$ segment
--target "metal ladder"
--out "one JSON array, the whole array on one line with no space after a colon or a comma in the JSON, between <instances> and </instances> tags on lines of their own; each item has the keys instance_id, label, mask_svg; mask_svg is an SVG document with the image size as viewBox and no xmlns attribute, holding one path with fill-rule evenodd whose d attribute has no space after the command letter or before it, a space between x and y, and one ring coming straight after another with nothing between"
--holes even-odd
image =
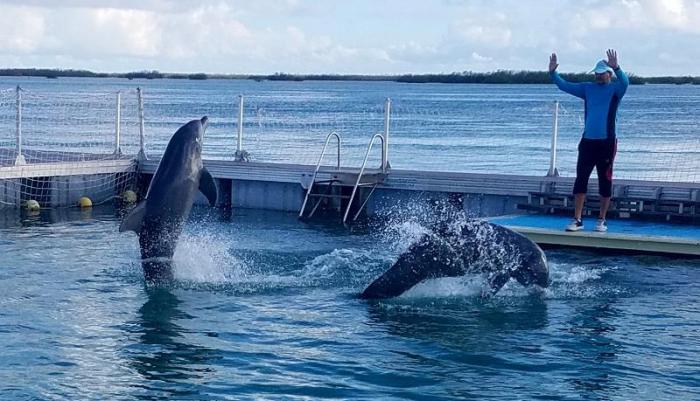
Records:
<instances>
[{"instance_id":1,"label":"metal ladder","mask_svg":"<svg viewBox=\"0 0 700 401\"><path fill-rule=\"evenodd\" d=\"M327 137L313 174L311 181L307 189L305 197L298 216L302 218L309 202L310 198L318 198L307 217L312 217L324 199L348 199L343 216L342 222L346 223L359 187L372 187L371 191L353 216L352 221L356 220L381 180L376 180L363 183L362 179L365 173L366 166L373 144L378 137L382 145L382 163L381 167L382 177L386 174L387 168L386 156L384 150L385 139L381 134L375 134L371 139L368 145L364 160L359 171L356 178L353 178L354 183L351 195L333 194L332 190L335 184L341 183L337 187L343 188L343 180L336 177L326 180L317 180L322 161L331 139L334 137L338 140L336 172L340 175L348 176L348 173L343 173L340 168L341 138L336 132L332 132ZM327 184L328 186L325 193L313 193L313 189L316 184Z\"/></svg>"},{"instance_id":2,"label":"metal ladder","mask_svg":"<svg viewBox=\"0 0 700 401\"><path fill-rule=\"evenodd\" d=\"M375 141L378 137L384 150L384 138L382 134L375 134L371 139L368 145L365 157L353 189L343 217L342 223L346 223L353 201L359 186L372 186L372 189L354 215L352 221L355 221L370 198L376 188L379 184L379 182L361 184L361 180L364 173L370 152ZM384 151L382 153L382 162L381 169L383 174L386 174L387 163Z\"/></svg>"},{"instance_id":3,"label":"metal ladder","mask_svg":"<svg viewBox=\"0 0 700 401\"><path fill-rule=\"evenodd\" d=\"M336 170L340 172L341 152L341 138L339 134L335 132L332 132L327 135L325 143L317 163L310 183L307 190L299 215L300 218L304 217L304 212L310 197L318 197L318 199L310 212L308 217L310 217L314 214L324 198L332 198L337 196L331 194L332 184L338 180L332 180L316 181L317 176L325 153L330 141L334 136L337 140L337 159ZM328 183L328 188L326 194L311 194L315 183Z\"/></svg>"}]
</instances>

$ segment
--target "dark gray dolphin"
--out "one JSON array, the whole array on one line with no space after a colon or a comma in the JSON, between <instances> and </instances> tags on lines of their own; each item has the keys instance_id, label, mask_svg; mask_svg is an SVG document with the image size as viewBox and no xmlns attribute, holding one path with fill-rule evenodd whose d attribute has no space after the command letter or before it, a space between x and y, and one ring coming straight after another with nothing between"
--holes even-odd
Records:
<instances>
[{"instance_id":1,"label":"dark gray dolphin","mask_svg":"<svg viewBox=\"0 0 700 401\"><path fill-rule=\"evenodd\" d=\"M381 299L399 296L423 280L444 277L454 277L472 273L486 273L491 289L490 294L496 294L512 277L526 287L533 284L546 288L549 282L547 261L543 251L533 242L524 236L501 226L482 221L470 221L456 227L444 228L425 234L406 251L400 255L395 264L366 288L359 297L367 299Z\"/></svg>"},{"instance_id":2,"label":"dark gray dolphin","mask_svg":"<svg viewBox=\"0 0 700 401\"><path fill-rule=\"evenodd\" d=\"M170 263L174 253L176 244L186 219L189 215L197 192L201 190L213 207L217 202L217 188L213 178L203 165L201 154L203 138L208 119L204 117L200 120L193 120L179 128L171 138L148 189L146 197L126 215L119 228L120 232L130 230L138 233L145 279L149 281L166 281L172 279L173 275Z\"/></svg>"}]
</instances>

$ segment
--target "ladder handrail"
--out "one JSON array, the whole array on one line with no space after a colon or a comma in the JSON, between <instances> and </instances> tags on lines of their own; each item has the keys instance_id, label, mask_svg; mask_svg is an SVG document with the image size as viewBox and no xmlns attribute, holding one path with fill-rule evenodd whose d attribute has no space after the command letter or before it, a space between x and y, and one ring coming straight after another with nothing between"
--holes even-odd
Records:
<instances>
[{"instance_id":1,"label":"ladder handrail","mask_svg":"<svg viewBox=\"0 0 700 401\"><path fill-rule=\"evenodd\" d=\"M366 166L370 152L375 141L375 139L379 138L383 147L384 143L384 138L382 134L376 133L371 139L368 145L365 157L359 173L347 206L342 222L345 223L349 214L352 203ZM382 173L386 173L386 166L382 164Z\"/></svg>"},{"instance_id":2,"label":"ladder handrail","mask_svg":"<svg viewBox=\"0 0 700 401\"><path fill-rule=\"evenodd\" d=\"M299 217L303 217L303 214L315 181L328 145L332 137L335 137L337 140L337 170L340 170L341 152L341 137L338 133L334 131L327 135L326 140L319 158L317 163L310 183L307 190L306 195L300 210Z\"/></svg>"}]
</instances>

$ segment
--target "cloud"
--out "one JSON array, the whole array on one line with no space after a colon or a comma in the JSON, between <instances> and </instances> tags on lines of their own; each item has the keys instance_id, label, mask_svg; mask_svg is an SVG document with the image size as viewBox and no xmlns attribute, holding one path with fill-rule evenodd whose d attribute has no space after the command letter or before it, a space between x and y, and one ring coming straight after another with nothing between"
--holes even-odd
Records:
<instances>
[{"instance_id":1,"label":"cloud","mask_svg":"<svg viewBox=\"0 0 700 401\"><path fill-rule=\"evenodd\" d=\"M491 62L494 60L490 57L487 57L483 56L476 52L472 52L472 54L471 56L474 61L481 63L487 62Z\"/></svg>"},{"instance_id":2,"label":"cloud","mask_svg":"<svg viewBox=\"0 0 700 401\"><path fill-rule=\"evenodd\" d=\"M501 69L544 69L550 52L557 51L564 71L585 71L611 47L618 48L623 66L639 74L700 74L696 60L700 57L700 0L543 0L536 3L511 0L446 0L427 6L423 3L394 0L379 3L369 0L356 0L351 3L333 3L299 0L67 0L59 2L44 0L5 0L0 5L0 14L5 17L0 29L0 66L25 66L79 68L112 71L148 69L234 73L268 73L278 71L308 73L375 73L475 71Z\"/></svg>"},{"instance_id":3,"label":"cloud","mask_svg":"<svg viewBox=\"0 0 700 401\"><path fill-rule=\"evenodd\" d=\"M483 14L466 17L454 22L450 28L451 34L458 39L477 46L506 47L511 43L512 34L507 17L501 13L481 13Z\"/></svg>"},{"instance_id":4,"label":"cloud","mask_svg":"<svg viewBox=\"0 0 700 401\"><path fill-rule=\"evenodd\" d=\"M0 25L0 51L4 51L24 53L32 52L38 48L45 33L45 19L40 10L26 7L5 6L1 8L3 17L3 21Z\"/></svg>"},{"instance_id":5,"label":"cloud","mask_svg":"<svg viewBox=\"0 0 700 401\"><path fill-rule=\"evenodd\" d=\"M152 57L158 55L161 39L158 24L154 22L154 16L152 12L137 10L126 10L106 8L96 8L92 9L69 9L57 11L58 16L50 21L51 26L52 38L48 45L55 54L82 54L89 57L114 55Z\"/></svg>"}]
</instances>

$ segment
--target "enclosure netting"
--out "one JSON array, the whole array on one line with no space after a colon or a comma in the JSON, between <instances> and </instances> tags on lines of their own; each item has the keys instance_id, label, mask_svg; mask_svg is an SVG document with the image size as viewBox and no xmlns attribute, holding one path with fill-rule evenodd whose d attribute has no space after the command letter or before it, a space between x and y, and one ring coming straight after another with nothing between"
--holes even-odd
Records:
<instances>
[{"instance_id":1,"label":"enclosure netting","mask_svg":"<svg viewBox=\"0 0 700 401\"><path fill-rule=\"evenodd\" d=\"M549 172L555 103L544 96L533 99L506 99L495 96L464 99L439 98L427 99L392 99L389 123L389 160L393 168L420 170L544 176ZM336 131L342 138L341 166L360 167L372 135L385 132L385 105L382 97L366 100L309 99L305 94L284 93L276 97L272 95L245 96L243 104L243 149L249 153L251 161L315 165L328 134ZM618 151L615 163L615 178L667 182L700 182L700 137L696 118L668 105L662 112L651 113L639 108L620 109L617 127ZM210 99L189 109L189 118L176 118L172 112L157 112L161 106L177 110L181 107L161 98L151 100L146 93L146 124L148 153L157 158L164 150L169 136L187 119L209 115L210 121L204 147L205 158L226 160L234 157L236 146L238 97L233 94ZM561 101L559 109L556 166L560 176L574 177L576 168L577 148L583 132L583 104L576 99ZM336 164L336 144L332 140L322 164L331 166ZM379 167L381 151L377 142L370 153L368 167Z\"/></svg>"},{"instance_id":2,"label":"enclosure netting","mask_svg":"<svg viewBox=\"0 0 700 401\"><path fill-rule=\"evenodd\" d=\"M121 91L117 101L117 92L104 93L64 90L57 92L49 92L20 88L11 88L0 91L0 204L17 205L31 199L37 200L43 206L72 206L75 197L89 196L95 205L109 201L126 189L132 187L135 178L134 157L138 150L138 104L135 90ZM119 146L117 146L117 125L119 125Z\"/></svg>"},{"instance_id":3,"label":"enclosure netting","mask_svg":"<svg viewBox=\"0 0 700 401\"><path fill-rule=\"evenodd\" d=\"M550 168L554 107L551 91L544 87L524 96L519 88L502 87L488 89L465 86L463 91L418 90L414 97L409 90L391 101L388 130L389 160L393 169L402 169L544 176ZM134 159L141 149L139 107L136 89L120 90L120 147L116 147L117 113L117 91L97 93L90 89L68 89L64 86L59 90L5 88L0 91L0 173L0 202L12 203L47 194L47 177L73 163L108 163ZM387 103L381 93L355 93L269 89L242 97L242 148L253 162L316 164L327 135L334 132L342 137L341 163L342 167L361 167L371 136L385 132ZM630 106L620 108L617 126L619 149L615 164L615 177L635 180L700 183L700 143L696 111L684 109L680 99L671 105L661 101L642 105L632 98ZM207 115L210 122L204 140L204 159L231 160L236 156L240 96L213 85L206 90L172 84L143 91L145 110L145 152L152 160L160 157L173 133L185 122ZM583 131L584 105L577 99L561 97L558 117L557 170L561 176L574 177L578 144ZM84 175L82 186L97 194L96 203L107 201L134 181L133 169L104 174ZM369 155L368 167L380 167L382 146L376 143ZM329 166L336 165L336 143L332 140L322 164ZM42 174L12 176L8 173L40 165L46 166ZM71 186L58 179L52 185Z\"/></svg>"}]
</instances>

